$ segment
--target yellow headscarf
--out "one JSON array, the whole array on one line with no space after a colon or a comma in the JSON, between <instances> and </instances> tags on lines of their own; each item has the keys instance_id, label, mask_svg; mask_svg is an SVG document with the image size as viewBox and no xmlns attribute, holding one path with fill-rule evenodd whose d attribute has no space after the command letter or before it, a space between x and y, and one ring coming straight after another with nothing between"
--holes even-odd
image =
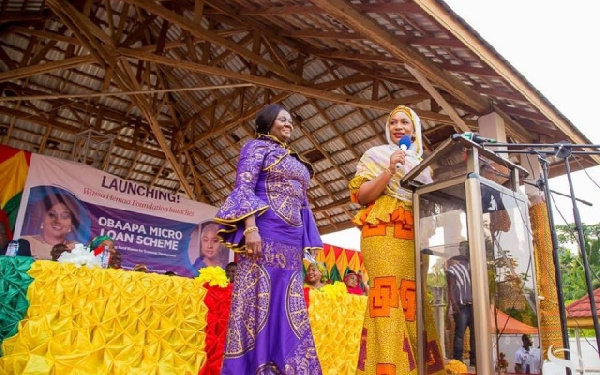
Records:
<instances>
[{"instance_id":1,"label":"yellow headscarf","mask_svg":"<svg viewBox=\"0 0 600 375\"><path fill-rule=\"evenodd\" d=\"M320 271L322 275L320 281L326 284L329 278L328 275L328 272L325 264L321 262L314 262L309 265L310 266L315 266Z\"/></svg>"}]
</instances>

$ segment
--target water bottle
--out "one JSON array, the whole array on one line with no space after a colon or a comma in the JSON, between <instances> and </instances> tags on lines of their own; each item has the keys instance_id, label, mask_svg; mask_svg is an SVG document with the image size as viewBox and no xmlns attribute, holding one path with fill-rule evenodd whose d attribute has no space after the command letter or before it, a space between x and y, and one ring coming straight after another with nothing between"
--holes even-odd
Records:
<instances>
[{"instance_id":1,"label":"water bottle","mask_svg":"<svg viewBox=\"0 0 600 375\"><path fill-rule=\"evenodd\" d=\"M101 265L104 269L108 268L110 256L110 251L108 246L104 246L104 249L101 254Z\"/></svg>"},{"instance_id":2,"label":"water bottle","mask_svg":"<svg viewBox=\"0 0 600 375\"><path fill-rule=\"evenodd\" d=\"M18 252L19 246L18 241L14 240L10 241L7 247L6 254L6 256L16 256Z\"/></svg>"}]
</instances>

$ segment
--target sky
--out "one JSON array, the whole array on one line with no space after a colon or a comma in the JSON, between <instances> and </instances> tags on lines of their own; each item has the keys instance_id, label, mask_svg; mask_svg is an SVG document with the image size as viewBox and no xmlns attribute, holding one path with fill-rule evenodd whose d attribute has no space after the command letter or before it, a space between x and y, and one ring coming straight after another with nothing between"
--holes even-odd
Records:
<instances>
[{"instance_id":1,"label":"sky","mask_svg":"<svg viewBox=\"0 0 600 375\"><path fill-rule=\"evenodd\" d=\"M600 34L600 22L596 19L600 13L600 1L577 0L567 3L555 0L445 0L447 4L539 91L594 144L600 144L600 134L596 112L598 96L594 90L600 88L600 68L594 55L597 51L597 38ZM586 170L572 173L573 187L576 197L592 203L592 208L582 204L577 205L583 224L600 224L600 165ZM323 242L333 245L359 250L361 236L356 228L323 236ZM571 199L554 195L553 220L558 224L574 223ZM561 193L569 193L568 179L564 176L551 179L548 184L551 189Z\"/></svg>"}]
</instances>

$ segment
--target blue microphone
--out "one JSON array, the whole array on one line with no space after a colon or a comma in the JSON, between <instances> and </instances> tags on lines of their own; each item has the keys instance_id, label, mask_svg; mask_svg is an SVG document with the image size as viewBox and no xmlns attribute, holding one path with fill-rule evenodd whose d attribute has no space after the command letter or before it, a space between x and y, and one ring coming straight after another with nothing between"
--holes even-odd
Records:
<instances>
[{"instance_id":1,"label":"blue microphone","mask_svg":"<svg viewBox=\"0 0 600 375\"><path fill-rule=\"evenodd\" d=\"M408 150L410 147L412 142L411 137L410 135L403 135L400 139L398 143L399 148L402 150ZM402 168L402 164L398 163L396 165L396 169L398 169Z\"/></svg>"}]
</instances>

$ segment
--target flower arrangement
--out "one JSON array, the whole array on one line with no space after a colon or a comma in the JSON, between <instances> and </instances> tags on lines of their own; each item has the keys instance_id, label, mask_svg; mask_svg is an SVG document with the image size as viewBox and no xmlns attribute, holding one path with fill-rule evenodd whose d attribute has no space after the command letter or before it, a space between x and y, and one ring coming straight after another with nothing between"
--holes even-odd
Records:
<instances>
[{"instance_id":1,"label":"flower arrangement","mask_svg":"<svg viewBox=\"0 0 600 375\"><path fill-rule=\"evenodd\" d=\"M467 367L463 361L453 359L448 362L445 367L446 373L447 374L466 374L467 372Z\"/></svg>"},{"instance_id":2,"label":"flower arrangement","mask_svg":"<svg viewBox=\"0 0 600 375\"><path fill-rule=\"evenodd\" d=\"M496 366L499 371L503 373L507 372L508 365L508 361L506 360L506 356L504 352L500 352L499 355Z\"/></svg>"},{"instance_id":3,"label":"flower arrangement","mask_svg":"<svg viewBox=\"0 0 600 375\"><path fill-rule=\"evenodd\" d=\"M74 249L69 252L63 252L57 261L61 263L69 263L73 264L78 268L84 265L90 268L98 267L101 268L102 266L102 261L100 256L95 256L93 252L87 247L80 243L76 243Z\"/></svg>"},{"instance_id":4,"label":"flower arrangement","mask_svg":"<svg viewBox=\"0 0 600 375\"><path fill-rule=\"evenodd\" d=\"M203 284L207 283L211 286L215 286L226 287L230 283L229 282L224 270L220 267L214 266L209 266L211 267L206 267L199 270L199 274L196 278Z\"/></svg>"}]
</instances>

